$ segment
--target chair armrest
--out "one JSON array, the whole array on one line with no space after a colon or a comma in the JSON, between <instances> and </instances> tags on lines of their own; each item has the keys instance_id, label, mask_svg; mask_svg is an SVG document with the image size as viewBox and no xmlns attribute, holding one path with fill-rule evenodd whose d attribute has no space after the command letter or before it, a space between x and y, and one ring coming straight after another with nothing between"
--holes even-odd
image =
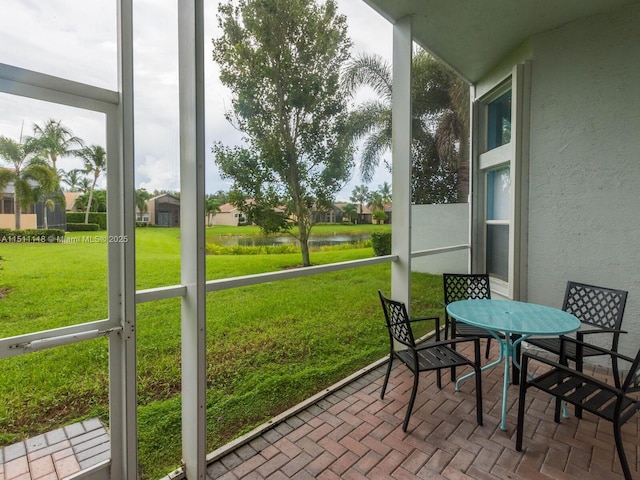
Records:
<instances>
[{"instance_id":1,"label":"chair armrest","mask_svg":"<svg viewBox=\"0 0 640 480\"><path fill-rule=\"evenodd\" d=\"M627 361L628 362L633 363L634 359L611 350L586 342L562 335L560 337L561 344L560 353L560 358L563 359L564 355L565 343L567 342L575 344L578 347L585 346L598 351L606 355Z\"/></svg>"},{"instance_id":2,"label":"chair armrest","mask_svg":"<svg viewBox=\"0 0 640 480\"><path fill-rule=\"evenodd\" d=\"M440 341L432 342L416 347L417 351L430 348L435 346L448 345L459 344L457 343L473 342L479 345L479 337L459 337L455 339L449 339Z\"/></svg>"},{"instance_id":3,"label":"chair armrest","mask_svg":"<svg viewBox=\"0 0 640 480\"><path fill-rule=\"evenodd\" d=\"M409 322L414 322L432 320L439 321L439 318L441 317L435 316L433 317L418 317L410 319Z\"/></svg>"},{"instance_id":4,"label":"chair armrest","mask_svg":"<svg viewBox=\"0 0 640 480\"><path fill-rule=\"evenodd\" d=\"M594 384L601 388L612 392L618 395L625 395L624 391L612 385L608 384L590 376L548 358L542 357L531 352L524 352L522 355L522 379L529 383L534 382L536 378L529 380L526 373L528 368L528 364L531 359L547 365L557 370L568 372L572 375L583 380L588 383Z\"/></svg>"},{"instance_id":5,"label":"chair armrest","mask_svg":"<svg viewBox=\"0 0 640 480\"><path fill-rule=\"evenodd\" d=\"M624 333L624 334L628 333L627 331L619 329L614 329L606 327L599 327L595 329L591 329L579 330L575 333L584 335L585 334L609 333Z\"/></svg>"}]
</instances>

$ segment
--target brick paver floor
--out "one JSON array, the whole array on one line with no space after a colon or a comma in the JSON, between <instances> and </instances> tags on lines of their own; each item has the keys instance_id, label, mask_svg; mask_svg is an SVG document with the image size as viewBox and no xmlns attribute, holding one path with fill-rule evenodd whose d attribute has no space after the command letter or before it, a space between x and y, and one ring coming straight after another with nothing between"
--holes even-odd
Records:
<instances>
[{"instance_id":1,"label":"brick paver floor","mask_svg":"<svg viewBox=\"0 0 640 480\"><path fill-rule=\"evenodd\" d=\"M413 378L405 367L397 364L393 371L384 401L379 396L386 365L377 368L265 430L240 446L220 450L219 458L213 458L207 469L208 480L266 479L270 480L287 479L360 479L537 480L623 480L610 425L587 413L579 422L573 415L557 424L553 422L554 401L539 391L529 392L525 426L524 453L514 450L518 387L510 386L508 401L507 432L499 430L501 409L503 368L495 368L483 373L484 426L476 425L474 381L466 381L458 393L445 375L442 390L437 390L434 373L421 374L419 391L407 433L401 429ZM0 480L58 480L109 459L109 436L98 419L91 419L0 449ZM623 427L625 448L635 478L639 478L640 420L638 415ZM185 478L178 471L165 478ZM497 346L493 346L492 359L497 357ZM607 372L597 372L605 380Z\"/></svg>"},{"instance_id":2,"label":"brick paver floor","mask_svg":"<svg viewBox=\"0 0 640 480\"><path fill-rule=\"evenodd\" d=\"M615 449L611 425L588 413L579 421L573 415L557 424L553 422L554 401L541 392L531 391L527 396L527 412L523 453L515 451L515 431L517 416L518 386L509 387L507 427L506 433L499 429L501 411L503 367L494 368L483 373L484 426L476 425L474 381L466 381L457 394L446 376L441 391L435 386L435 373L421 374L419 391L407 433L401 429L413 378L404 366L397 365L393 371L384 401L379 395L386 366L382 366L304 410L209 464L207 472L210 479L228 480L245 479L326 479L388 479L571 480L619 480L623 478ZM623 427L626 452L635 478L639 478L638 461L640 423L637 415ZM496 345L492 351L494 359L498 354Z\"/></svg>"},{"instance_id":3,"label":"brick paver floor","mask_svg":"<svg viewBox=\"0 0 640 480\"><path fill-rule=\"evenodd\" d=\"M56 480L63 479L110 458L109 443L109 435L100 421L94 418L67 426L0 449L0 480Z\"/></svg>"}]
</instances>

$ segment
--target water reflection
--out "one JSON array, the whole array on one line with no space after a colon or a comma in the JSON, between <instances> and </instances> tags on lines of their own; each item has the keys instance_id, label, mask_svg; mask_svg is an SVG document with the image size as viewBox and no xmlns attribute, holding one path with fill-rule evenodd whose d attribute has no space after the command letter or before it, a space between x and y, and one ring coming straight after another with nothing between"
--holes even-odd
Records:
<instances>
[{"instance_id":1,"label":"water reflection","mask_svg":"<svg viewBox=\"0 0 640 480\"><path fill-rule=\"evenodd\" d=\"M221 246L275 246L285 244L290 244L299 246L299 241L290 235L280 236L262 236L224 235L217 235L215 236L208 236L208 241ZM361 234L357 235L312 236L309 240L309 247L315 247L330 246L348 243L356 243L363 242L370 239L370 234Z\"/></svg>"}]
</instances>

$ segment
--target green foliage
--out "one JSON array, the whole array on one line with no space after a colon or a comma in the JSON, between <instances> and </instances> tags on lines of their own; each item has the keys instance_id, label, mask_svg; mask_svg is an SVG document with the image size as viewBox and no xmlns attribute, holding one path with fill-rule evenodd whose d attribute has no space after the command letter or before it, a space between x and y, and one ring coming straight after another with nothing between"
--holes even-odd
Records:
<instances>
[{"instance_id":1,"label":"green foliage","mask_svg":"<svg viewBox=\"0 0 640 480\"><path fill-rule=\"evenodd\" d=\"M56 171L45 162L39 155L39 144L33 139L28 139L23 142L18 142L12 139L0 135L0 158L9 164L9 168L0 168L0 193L10 184L13 184L15 193L14 197L15 225L16 230L21 228L21 211L25 209L31 204L36 202L42 197L57 190L59 181Z\"/></svg>"},{"instance_id":2,"label":"green foliage","mask_svg":"<svg viewBox=\"0 0 640 480\"><path fill-rule=\"evenodd\" d=\"M51 243L64 242L65 234L64 230L54 229L30 229L18 230L4 229L0 228L0 243Z\"/></svg>"},{"instance_id":3,"label":"green foliage","mask_svg":"<svg viewBox=\"0 0 640 480\"><path fill-rule=\"evenodd\" d=\"M89 223L94 223L99 225L99 230L106 230L107 226L107 217L106 213L102 212L91 212L89 215ZM81 212L67 212L67 224L71 223L72 224L84 223L85 218L85 214Z\"/></svg>"},{"instance_id":4,"label":"green foliage","mask_svg":"<svg viewBox=\"0 0 640 480\"><path fill-rule=\"evenodd\" d=\"M460 177L456 175L460 166L467 163L468 123L468 86L434 58L421 49L413 57L411 94L412 100L412 203L449 203L465 197L469 184L462 184ZM351 122L355 138L364 138L364 148L361 156L360 173L363 181L370 181L384 153L390 149L392 140L391 107L392 77L391 66L378 55L363 54L354 58L347 66L343 80L345 87L354 92L361 86L370 86L381 98L360 104L351 114Z\"/></svg>"},{"instance_id":5,"label":"green foliage","mask_svg":"<svg viewBox=\"0 0 640 480\"><path fill-rule=\"evenodd\" d=\"M91 193L91 186L89 186L89 191L78 196L74 204L77 209L85 211L85 217L86 215L86 209L91 197L91 212L101 212L103 213L107 211L107 199L106 190L96 190Z\"/></svg>"},{"instance_id":6,"label":"green foliage","mask_svg":"<svg viewBox=\"0 0 640 480\"><path fill-rule=\"evenodd\" d=\"M295 0L284 2L278 0L230 1L220 5L218 18L223 36L214 40L213 58L221 68L221 81L235 93L232 101L233 111L226 116L246 137L248 147L227 148L219 142L214 145L215 160L223 176L234 181L234 189L241 193L233 203L267 231L290 229L288 219L293 215L296 220L304 265L310 265L307 241L312 224L311 211L313 206L327 206L349 178L353 163L353 146L346 115L346 97L340 86L339 76L350 46L345 17L338 14L336 1ZM282 208L282 216L274 210Z\"/></svg>"},{"instance_id":7,"label":"green foliage","mask_svg":"<svg viewBox=\"0 0 640 480\"><path fill-rule=\"evenodd\" d=\"M94 223L87 223L89 224L81 223L67 223L67 231L71 232L84 231L97 231L101 230L100 224Z\"/></svg>"},{"instance_id":8,"label":"green foliage","mask_svg":"<svg viewBox=\"0 0 640 480\"><path fill-rule=\"evenodd\" d=\"M391 232L374 232L371 236L374 252L376 256L382 256L391 254Z\"/></svg>"},{"instance_id":9,"label":"green foliage","mask_svg":"<svg viewBox=\"0 0 640 480\"><path fill-rule=\"evenodd\" d=\"M388 217L387 213L382 210L374 210L372 216L375 221L379 223L383 223Z\"/></svg>"},{"instance_id":10,"label":"green foliage","mask_svg":"<svg viewBox=\"0 0 640 480\"><path fill-rule=\"evenodd\" d=\"M384 264L212 293L207 296L207 417L208 451L212 450L388 353L388 340L376 291L390 292L390 264ZM0 288L4 290L0 323L4 338L108 317L107 286L107 244L72 242L45 246L28 244L2 246L3 266ZM0 439L7 444L96 415L108 424L108 340L98 339L2 360L0 372ZM137 305L137 364L140 473L142 479L161 478L180 464L180 298ZM136 231L136 280L138 289L180 284L180 231L174 228L148 229ZM299 254L239 256L219 255L206 257L207 280L284 270L300 265ZM442 277L415 273L412 277L412 312L418 315L441 315ZM372 257L371 250L361 248L313 253L314 263L325 264ZM344 225L318 225L317 230L359 233L388 230L388 226ZM260 233L256 227L223 227L218 230L229 234ZM69 240L84 236L80 233L68 233ZM206 229L209 236L217 228Z\"/></svg>"},{"instance_id":11,"label":"green foliage","mask_svg":"<svg viewBox=\"0 0 640 480\"><path fill-rule=\"evenodd\" d=\"M293 244L268 245L260 246L243 246L239 245L235 246L224 246L208 243L206 249L208 255L249 255L290 254L299 252L299 248Z\"/></svg>"}]
</instances>

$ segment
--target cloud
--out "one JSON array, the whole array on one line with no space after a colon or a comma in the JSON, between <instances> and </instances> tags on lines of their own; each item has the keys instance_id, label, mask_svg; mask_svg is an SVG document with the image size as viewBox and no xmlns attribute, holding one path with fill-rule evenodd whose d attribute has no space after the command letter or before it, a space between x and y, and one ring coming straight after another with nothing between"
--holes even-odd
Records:
<instances>
[{"instance_id":1,"label":"cloud","mask_svg":"<svg viewBox=\"0 0 640 480\"><path fill-rule=\"evenodd\" d=\"M112 0L94 0L82 2L75 0L2 0L2 14L0 18L0 63L13 65L113 90L117 89L116 2ZM177 2L160 2L156 0L135 0L134 5L134 65L136 182L138 187L175 190L179 188L179 150ZM221 179L213 162L211 147L216 139L228 145L240 144L242 136L224 118L225 110L231 106L231 94L218 80L219 70L211 59L211 39L219 35L216 16L218 2L205 2L205 11L206 179L208 192L229 188L229 182ZM49 118L59 119L88 143L105 145L103 115L4 94L0 94L0 134L18 139L21 122L25 121L25 132L35 122L41 122ZM391 26L361 0L338 0L339 10L347 16L355 51L378 53L388 58L391 53ZM391 177L383 166L375 175L373 186ZM356 172L352 181L339 197L348 197L354 186L360 183ZM72 168L74 161L70 159L61 161L62 168Z\"/></svg>"}]
</instances>

